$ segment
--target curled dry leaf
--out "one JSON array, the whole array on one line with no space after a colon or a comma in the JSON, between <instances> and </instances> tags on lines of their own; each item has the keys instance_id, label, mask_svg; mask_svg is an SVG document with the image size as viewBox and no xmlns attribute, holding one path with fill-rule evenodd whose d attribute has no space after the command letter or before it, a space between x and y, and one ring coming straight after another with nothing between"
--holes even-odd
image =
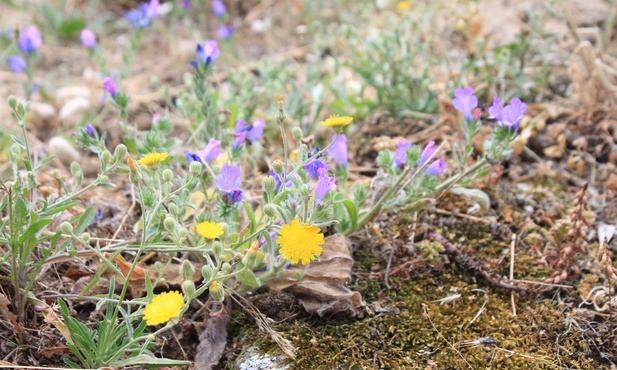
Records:
<instances>
[{"instance_id":1,"label":"curled dry leaf","mask_svg":"<svg viewBox=\"0 0 617 370\"><path fill-rule=\"evenodd\" d=\"M200 334L199 338L200 342L197 348L194 367L195 370L209 370L215 368L219 363L227 343L227 325L230 321L230 317L223 305L218 311L211 313L206 325L206 329Z\"/></svg>"},{"instance_id":2,"label":"curled dry leaf","mask_svg":"<svg viewBox=\"0 0 617 370\"><path fill-rule=\"evenodd\" d=\"M314 261L307 265L295 265L285 271L285 276L269 281L266 285L271 289L278 291L283 291L294 294L308 313L317 313L320 317L327 313L334 313L349 310L353 316L362 316L365 304L359 292L352 291L345 286L350 279L353 262L351 254L351 241L340 233L326 238L322 253L318 261ZM297 280L297 276L302 276L301 280Z\"/></svg>"}]
</instances>

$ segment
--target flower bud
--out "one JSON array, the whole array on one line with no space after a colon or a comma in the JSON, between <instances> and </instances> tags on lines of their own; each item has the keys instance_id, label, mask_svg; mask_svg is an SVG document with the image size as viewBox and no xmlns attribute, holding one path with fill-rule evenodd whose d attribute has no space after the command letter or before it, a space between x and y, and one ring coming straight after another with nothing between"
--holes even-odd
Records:
<instances>
[{"instance_id":1,"label":"flower bud","mask_svg":"<svg viewBox=\"0 0 617 370\"><path fill-rule=\"evenodd\" d=\"M277 217L278 214L276 205L270 204L266 204L263 209L263 213L267 216L271 218L273 218Z\"/></svg>"},{"instance_id":2,"label":"flower bud","mask_svg":"<svg viewBox=\"0 0 617 370\"><path fill-rule=\"evenodd\" d=\"M186 280L190 280L194 273L195 273L195 269L193 265L187 260L183 260L179 271L181 276Z\"/></svg>"},{"instance_id":3,"label":"flower bud","mask_svg":"<svg viewBox=\"0 0 617 370\"><path fill-rule=\"evenodd\" d=\"M214 241L212 245L213 251L213 255L214 253L215 257L220 258L223 256L224 248L221 242L219 241Z\"/></svg>"},{"instance_id":4,"label":"flower bud","mask_svg":"<svg viewBox=\"0 0 617 370\"><path fill-rule=\"evenodd\" d=\"M23 104L19 103L18 102L15 109L15 113L20 119L18 122L18 125L23 127L24 126L24 122L21 119L24 115L25 113L25 109Z\"/></svg>"},{"instance_id":5,"label":"flower bud","mask_svg":"<svg viewBox=\"0 0 617 370\"><path fill-rule=\"evenodd\" d=\"M173 217L169 215L166 217L165 218L163 223L166 231L170 232L174 230L175 230L177 223L174 217Z\"/></svg>"},{"instance_id":6,"label":"flower bud","mask_svg":"<svg viewBox=\"0 0 617 370\"><path fill-rule=\"evenodd\" d=\"M226 262L222 264L221 271L224 273L222 274L227 274L231 272L232 268L232 266L227 262Z\"/></svg>"},{"instance_id":7,"label":"flower bud","mask_svg":"<svg viewBox=\"0 0 617 370\"><path fill-rule=\"evenodd\" d=\"M138 185L142 177L142 176L139 172L135 171L133 171L129 173L129 179L132 184L137 185Z\"/></svg>"},{"instance_id":8,"label":"flower bud","mask_svg":"<svg viewBox=\"0 0 617 370\"><path fill-rule=\"evenodd\" d=\"M81 171L81 168L79 164L75 161L73 161L70 166L70 170L71 174L75 175L76 172Z\"/></svg>"},{"instance_id":9,"label":"flower bud","mask_svg":"<svg viewBox=\"0 0 617 370\"><path fill-rule=\"evenodd\" d=\"M174 215L178 215L179 213L179 207L174 203L170 203L168 206L170 213Z\"/></svg>"},{"instance_id":10,"label":"flower bud","mask_svg":"<svg viewBox=\"0 0 617 370\"><path fill-rule=\"evenodd\" d=\"M82 232L81 238L84 244L89 244L90 242L91 237L89 233L85 232L83 234Z\"/></svg>"},{"instance_id":11,"label":"flower bud","mask_svg":"<svg viewBox=\"0 0 617 370\"><path fill-rule=\"evenodd\" d=\"M286 116L286 114L283 105L283 97L282 95L278 95L277 97L278 105L279 105L277 111L275 115L275 119L282 122L283 121L285 120Z\"/></svg>"},{"instance_id":12,"label":"flower bud","mask_svg":"<svg viewBox=\"0 0 617 370\"><path fill-rule=\"evenodd\" d=\"M112 158L112 156L110 152L106 150L102 152L100 156L100 160L103 168L105 168L110 162Z\"/></svg>"},{"instance_id":13,"label":"flower bud","mask_svg":"<svg viewBox=\"0 0 617 370\"><path fill-rule=\"evenodd\" d=\"M292 130L292 135L297 142L300 142L301 138L302 140L303 134L302 129L299 127L294 127Z\"/></svg>"},{"instance_id":14,"label":"flower bud","mask_svg":"<svg viewBox=\"0 0 617 370\"><path fill-rule=\"evenodd\" d=\"M114 153L114 160L117 161L121 160L122 159L126 156L127 151L127 147L123 144L120 144L115 148Z\"/></svg>"},{"instance_id":15,"label":"flower bud","mask_svg":"<svg viewBox=\"0 0 617 370\"><path fill-rule=\"evenodd\" d=\"M271 176L265 176L262 180L262 187L264 192L268 194L271 194L276 188L276 180Z\"/></svg>"},{"instance_id":16,"label":"flower bud","mask_svg":"<svg viewBox=\"0 0 617 370\"><path fill-rule=\"evenodd\" d=\"M259 241L255 240L247 251L242 260L242 263L249 268L253 268L256 265L257 261L257 256L259 248Z\"/></svg>"},{"instance_id":17,"label":"flower bud","mask_svg":"<svg viewBox=\"0 0 617 370\"><path fill-rule=\"evenodd\" d=\"M189 166L189 171L191 175L195 176L199 176L202 172L202 165L201 163L197 161L193 161Z\"/></svg>"},{"instance_id":18,"label":"flower bud","mask_svg":"<svg viewBox=\"0 0 617 370\"><path fill-rule=\"evenodd\" d=\"M230 229L228 224L224 222L217 223L221 228L223 231L223 236L227 236L229 232Z\"/></svg>"},{"instance_id":19,"label":"flower bud","mask_svg":"<svg viewBox=\"0 0 617 370\"><path fill-rule=\"evenodd\" d=\"M64 223L63 221L59 227L60 232L61 232L64 234L69 235L73 233L73 227L69 222L65 221Z\"/></svg>"},{"instance_id":20,"label":"flower bud","mask_svg":"<svg viewBox=\"0 0 617 370\"><path fill-rule=\"evenodd\" d=\"M110 180L109 179L107 175L101 175L100 174L99 179L102 183L106 183Z\"/></svg>"},{"instance_id":21,"label":"flower bud","mask_svg":"<svg viewBox=\"0 0 617 370\"><path fill-rule=\"evenodd\" d=\"M15 109L15 108L17 105L17 101L15 97L15 96L12 95L7 98L8 105L11 109Z\"/></svg>"},{"instance_id":22,"label":"flower bud","mask_svg":"<svg viewBox=\"0 0 617 370\"><path fill-rule=\"evenodd\" d=\"M182 227L178 229L178 236L182 237L180 238L185 238L188 234L188 230L184 227Z\"/></svg>"},{"instance_id":23,"label":"flower bud","mask_svg":"<svg viewBox=\"0 0 617 370\"><path fill-rule=\"evenodd\" d=\"M162 177L165 182L171 182L171 181L173 178L173 172L169 169L165 169L162 174Z\"/></svg>"},{"instance_id":24,"label":"flower bud","mask_svg":"<svg viewBox=\"0 0 617 370\"><path fill-rule=\"evenodd\" d=\"M131 172L135 171L135 170L137 166L137 162L130 156L128 156L127 159L127 163Z\"/></svg>"},{"instance_id":25,"label":"flower bud","mask_svg":"<svg viewBox=\"0 0 617 370\"><path fill-rule=\"evenodd\" d=\"M181 287L182 291L185 296L189 297L189 300L195 293L195 283L190 280L186 280L182 283Z\"/></svg>"},{"instance_id":26,"label":"flower bud","mask_svg":"<svg viewBox=\"0 0 617 370\"><path fill-rule=\"evenodd\" d=\"M218 282L214 281L210 286L209 290L210 292L211 297L214 299L222 302L224 298L224 290L222 286Z\"/></svg>"},{"instance_id":27,"label":"flower bud","mask_svg":"<svg viewBox=\"0 0 617 370\"><path fill-rule=\"evenodd\" d=\"M279 160L275 160L272 164L274 172L279 175L279 176L283 174L284 168L283 163Z\"/></svg>"},{"instance_id":28,"label":"flower bud","mask_svg":"<svg viewBox=\"0 0 617 370\"><path fill-rule=\"evenodd\" d=\"M212 267L208 265L204 265L201 270L202 276L205 281L206 281L210 280L213 275L213 271L214 272Z\"/></svg>"}]
</instances>

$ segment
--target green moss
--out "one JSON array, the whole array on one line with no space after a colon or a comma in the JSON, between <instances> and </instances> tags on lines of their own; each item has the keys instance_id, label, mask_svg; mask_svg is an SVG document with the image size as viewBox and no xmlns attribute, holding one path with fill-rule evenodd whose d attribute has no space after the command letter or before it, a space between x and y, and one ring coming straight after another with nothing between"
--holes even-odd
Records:
<instances>
[{"instance_id":1,"label":"green moss","mask_svg":"<svg viewBox=\"0 0 617 370\"><path fill-rule=\"evenodd\" d=\"M552 369L557 366L585 369L598 368L600 361L581 331L568 330L562 308L552 301L533 296L514 296L518 315L514 316L509 293L489 287L485 281L480 281L459 270L455 265L425 267L408 280L393 277L390 284L397 289L387 290L382 279L369 279L372 266L379 265L385 272L385 260L379 253L363 245L354 256L355 262L351 288L361 291L368 303L379 300L384 307L399 307L401 314L380 314L362 319L353 319L343 313L328 317L302 317L273 325L274 329L291 341L298 351L293 369L425 369L434 363L436 368L467 369ZM487 225L459 222L442 227L439 231L475 258L483 260L486 266L505 275L509 266L509 242L495 236ZM272 354L281 354L280 350L264 333L256 331L249 318L238 314L232 326L242 328L239 346L259 344L262 351ZM532 279L546 276L545 269L521 246L517 251L515 272L518 278ZM496 340L495 346L472 345L485 336ZM459 298L447 303L439 303L441 299L459 293Z\"/></svg>"}]
</instances>

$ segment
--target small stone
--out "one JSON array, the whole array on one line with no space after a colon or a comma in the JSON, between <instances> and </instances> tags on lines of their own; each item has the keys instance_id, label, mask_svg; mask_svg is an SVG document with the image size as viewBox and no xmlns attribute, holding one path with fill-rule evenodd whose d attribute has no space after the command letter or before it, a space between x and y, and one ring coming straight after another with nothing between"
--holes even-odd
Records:
<instances>
[{"instance_id":1,"label":"small stone","mask_svg":"<svg viewBox=\"0 0 617 370\"><path fill-rule=\"evenodd\" d=\"M33 101L29 104L28 109L31 112L38 118L44 120L49 120L55 117L57 113L56 109L53 105L46 103Z\"/></svg>"},{"instance_id":2,"label":"small stone","mask_svg":"<svg viewBox=\"0 0 617 370\"><path fill-rule=\"evenodd\" d=\"M49 151L59 159L62 163L66 165L70 165L74 161L80 161L81 157L80 153L75 149L71 143L62 137L56 136L49 140L48 145Z\"/></svg>"},{"instance_id":3,"label":"small stone","mask_svg":"<svg viewBox=\"0 0 617 370\"><path fill-rule=\"evenodd\" d=\"M90 108L90 104L89 100L83 97L77 97L70 100L63 105L59 113L59 118L62 120L77 119L81 118L81 114L85 111Z\"/></svg>"},{"instance_id":4,"label":"small stone","mask_svg":"<svg viewBox=\"0 0 617 370\"><path fill-rule=\"evenodd\" d=\"M89 99L91 95L90 89L85 86L67 86L57 90L55 97L59 104L64 104L71 100L72 100L78 97Z\"/></svg>"}]
</instances>

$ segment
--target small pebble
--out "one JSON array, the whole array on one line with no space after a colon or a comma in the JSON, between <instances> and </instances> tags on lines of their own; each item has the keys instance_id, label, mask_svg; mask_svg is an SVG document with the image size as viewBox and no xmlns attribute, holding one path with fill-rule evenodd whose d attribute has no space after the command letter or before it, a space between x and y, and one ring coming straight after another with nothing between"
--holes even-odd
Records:
<instances>
[{"instance_id":1,"label":"small pebble","mask_svg":"<svg viewBox=\"0 0 617 370\"><path fill-rule=\"evenodd\" d=\"M81 157L80 153L75 149L71 143L62 137L57 136L50 139L48 143L48 147L50 152L54 155L65 165L69 166L74 161L79 161Z\"/></svg>"}]
</instances>

